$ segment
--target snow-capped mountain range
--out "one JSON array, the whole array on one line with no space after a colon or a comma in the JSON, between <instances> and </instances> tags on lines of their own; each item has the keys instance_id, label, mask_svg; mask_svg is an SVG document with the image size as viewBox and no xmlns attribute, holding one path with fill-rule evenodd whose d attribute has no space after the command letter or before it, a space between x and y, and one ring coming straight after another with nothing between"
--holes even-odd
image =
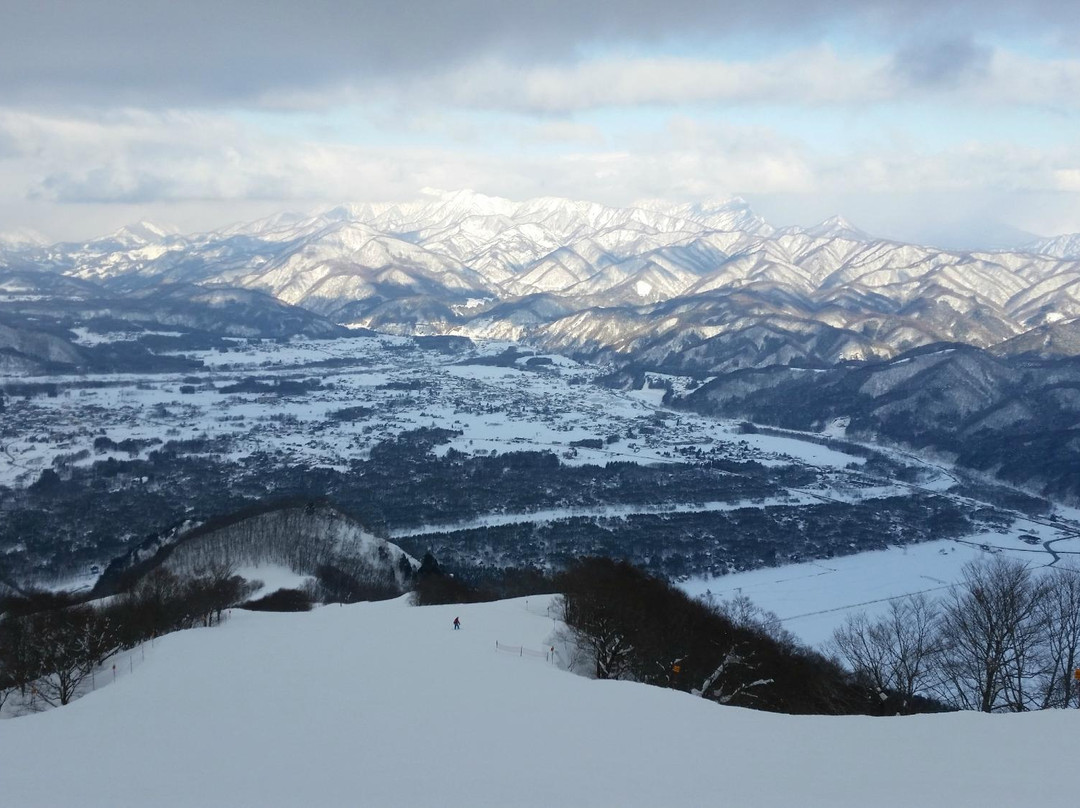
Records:
<instances>
[{"instance_id":1,"label":"snow-capped mountain range","mask_svg":"<svg viewBox=\"0 0 1080 808\"><path fill-rule=\"evenodd\" d=\"M1074 233L1038 240L1026 246L1033 252L1060 258L1073 259L1080 258L1080 233Z\"/></svg>"},{"instance_id":2,"label":"snow-capped mountain range","mask_svg":"<svg viewBox=\"0 0 1080 808\"><path fill-rule=\"evenodd\" d=\"M339 322L401 333L447 333L528 341L546 348L604 358L632 357L648 365L703 372L804 361L822 362L892 356L910 348L941 341L995 347L1037 328L1050 329L1080 318L1080 237L1046 240L1025 251L957 252L873 238L838 216L812 228L773 228L740 199L708 204L673 204L650 200L625 209L566 199L542 198L518 202L463 191L430 193L421 201L407 204L345 205L308 215L283 214L207 233L184 235L143 222L85 244L0 245L0 266L45 268L127 289L177 282L256 289Z\"/></svg>"}]
</instances>

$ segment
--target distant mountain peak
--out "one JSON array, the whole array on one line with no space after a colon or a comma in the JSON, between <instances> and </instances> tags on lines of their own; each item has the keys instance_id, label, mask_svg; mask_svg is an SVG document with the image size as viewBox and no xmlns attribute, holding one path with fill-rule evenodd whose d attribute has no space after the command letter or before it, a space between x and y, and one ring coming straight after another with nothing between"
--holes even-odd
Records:
<instances>
[{"instance_id":1,"label":"distant mountain peak","mask_svg":"<svg viewBox=\"0 0 1080 808\"><path fill-rule=\"evenodd\" d=\"M476 214L487 215L513 212L517 204L505 198L486 195L470 189L460 189L452 191L430 188L425 188L420 191L423 196L431 198L435 202L458 209L467 209Z\"/></svg>"},{"instance_id":2,"label":"distant mountain peak","mask_svg":"<svg viewBox=\"0 0 1080 808\"><path fill-rule=\"evenodd\" d=\"M871 237L841 215L837 214L830 217L814 227L807 228L803 231L808 235L821 238L844 238L858 240L867 240Z\"/></svg>"},{"instance_id":3,"label":"distant mountain peak","mask_svg":"<svg viewBox=\"0 0 1080 808\"><path fill-rule=\"evenodd\" d=\"M776 232L774 228L753 210L750 204L746 199L737 196L723 199L708 199L687 203L676 203L660 200L645 200L633 203L633 207L695 222L719 231L740 232L761 236L769 236Z\"/></svg>"},{"instance_id":4,"label":"distant mountain peak","mask_svg":"<svg viewBox=\"0 0 1080 808\"><path fill-rule=\"evenodd\" d=\"M51 242L43 235L32 228L19 227L0 232L0 248L6 247L20 249L45 246Z\"/></svg>"},{"instance_id":5,"label":"distant mountain peak","mask_svg":"<svg viewBox=\"0 0 1080 808\"><path fill-rule=\"evenodd\" d=\"M729 198L708 199L686 203L678 203L658 198L637 200L630 205L631 208L667 213L678 211L685 213L690 212L700 216L714 215L719 213L752 211L750 203L745 199L737 196Z\"/></svg>"},{"instance_id":6,"label":"distant mountain peak","mask_svg":"<svg viewBox=\"0 0 1080 808\"><path fill-rule=\"evenodd\" d=\"M1072 233L1038 240L1027 245L1027 249L1040 254L1053 256L1064 259L1080 259L1080 233Z\"/></svg>"},{"instance_id":7,"label":"distant mountain peak","mask_svg":"<svg viewBox=\"0 0 1080 808\"><path fill-rule=\"evenodd\" d=\"M125 225L104 238L93 240L97 242L117 243L125 247L139 247L162 242L166 239L180 234L179 228L171 225L163 225L145 220L141 220L134 223Z\"/></svg>"}]
</instances>

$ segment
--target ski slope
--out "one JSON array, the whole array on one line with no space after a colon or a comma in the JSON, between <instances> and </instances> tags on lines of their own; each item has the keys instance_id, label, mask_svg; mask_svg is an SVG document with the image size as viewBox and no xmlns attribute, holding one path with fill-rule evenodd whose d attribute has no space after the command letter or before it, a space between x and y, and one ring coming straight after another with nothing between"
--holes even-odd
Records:
<instances>
[{"instance_id":1,"label":"ski slope","mask_svg":"<svg viewBox=\"0 0 1080 808\"><path fill-rule=\"evenodd\" d=\"M63 708L0 722L0 804L7 806L299 806L633 806L686 805L896 807L1076 805L1075 739L1080 735L1080 711L998 716L961 714L894 719L791 717L717 706L684 694L631 683L594 681L560 670L539 657L498 653L495 641L540 650L548 647L554 621L545 616L546 597L479 605L415 608L400 600L281 615L236 612L222 627L187 631L160 638L133 672ZM458 614L464 630L450 630Z\"/></svg>"}]
</instances>

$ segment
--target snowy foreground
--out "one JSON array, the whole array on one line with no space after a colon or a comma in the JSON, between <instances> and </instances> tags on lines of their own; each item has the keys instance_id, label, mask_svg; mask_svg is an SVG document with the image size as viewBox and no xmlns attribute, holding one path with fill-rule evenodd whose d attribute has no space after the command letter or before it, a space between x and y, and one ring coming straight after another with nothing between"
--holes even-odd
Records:
<instances>
[{"instance_id":1,"label":"snowy foreground","mask_svg":"<svg viewBox=\"0 0 1080 808\"><path fill-rule=\"evenodd\" d=\"M327 608L304 614L236 613L220 628L185 631L158 640L131 673L62 709L0 722L0 806L35 806L553 806L720 805L743 806L1073 806L1080 782L1075 763L1080 711L996 716L961 714L894 719L790 717L717 706L680 693L629 683L592 681L557 669L538 656L499 653L495 641L540 650L547 648L554 623L545 616L546 597L479 605L415 608L403 601ZM450 630L455 615L461 615L463 631Z\"/></svg>"}]
</instances>

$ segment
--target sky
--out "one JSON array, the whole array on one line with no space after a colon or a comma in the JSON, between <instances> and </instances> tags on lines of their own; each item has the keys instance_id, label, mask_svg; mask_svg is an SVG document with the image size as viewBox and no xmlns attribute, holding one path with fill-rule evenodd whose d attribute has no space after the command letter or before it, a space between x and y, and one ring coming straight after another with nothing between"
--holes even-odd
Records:
<instances>
[{"instance_id":1,"label":"sky","mask_svg":"<svg viewBox=\"0 0 1080 808\"><path fill-rule=\"evenodd\" d=\"M87 239L141 218L198 231L283 210L305 210L342 202L408 201L429 188L470 190L517 199L550 194L625 206L641 199L700 201L742 196L774 225L810 225L838 213L870 233L946 246L998 246L1080 230L1080 49L1074 0L904 0L533 0L267 1L0 0L0 233L30 227L50 239Z\"/></svg>"}]
</instances>

